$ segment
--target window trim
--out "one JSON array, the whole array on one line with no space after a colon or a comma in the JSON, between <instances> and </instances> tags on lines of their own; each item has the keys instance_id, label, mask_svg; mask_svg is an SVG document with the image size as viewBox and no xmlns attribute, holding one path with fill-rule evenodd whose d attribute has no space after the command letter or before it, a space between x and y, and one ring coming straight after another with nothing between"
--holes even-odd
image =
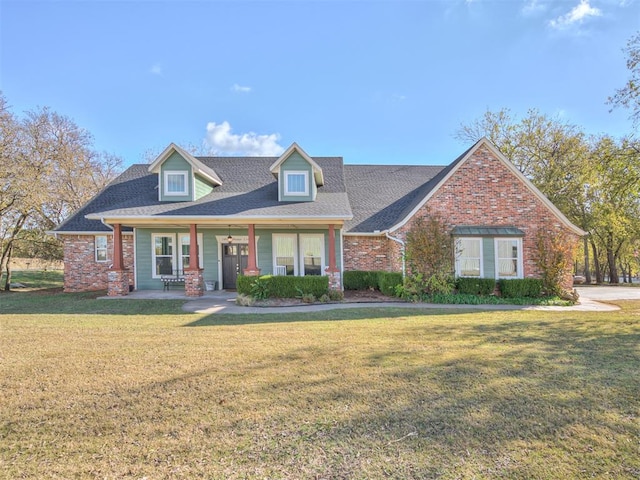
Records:
<instances>
[{"instance_id":1,"label":"window trim","mask_svg":"<svg viewBox=\"0 0 640 480\"><path fill-rule=\"evenodd\" d=\"M484 270L483 239L482 237L468 237L456 237L456 252L455 271L456 277L469 278L483 278ZM480 270L478 276L470 276L461 274L460 261L461 255L457 254L458 248L458 242L461 242L463 240L476 240L479 244L479 266ZM470 256L465 258L471 258Z\"/></svg>"},{"instance_id":2,"label":"window trim","mask_svg":"<svg viewBox=\"0 0 640 480\"><path fill-rule=\"evenodd\" d=\"M108 248L108 235L94 235L94 258L97 263L105 263L109 261ZM104 247L98 247L98 238L104 238ZM98 251L104 251L104 259L102 260L98 258Z\"/></svg>"},{"instance_id":3,"label":"window trim","mask_svg":"<svg viewBox=\"0 0 640 480\"><path fill-rule=\"evenodd\" d=\"M494 252L495 274L495 279L520 279L524 278L523 259L523 249L522 238L516 237L494 237ZM500 258L498 254L498 241L517 241L517 252L518 254L516 267L517 271L515 276L499 276L499 262Z\"/></svg>"},{"instance_id":4,"label":"window trim","mask_svg":"<svg viewBox=\"0 0 640 480\"><path fill-rule=\"evenodd\" d=\"M164 274L156 274L156 262L155 239L159 237L165 237L172 238L172 253L171 257L172 261L172 271L175 271L177 263L176 262L176 234L167 232L155 232L151 234L151 261L152 279L160 279ZM168 256L163 255L162 258L167 258Z\"/></svg>"},{"instance_id":5,"label":"window trim","mask_svg":"<svg viewBox=\"0 0 640 480\"><path fill-rule=\"evenodd\" d=\"M188 180L189 172L182 170L164 170L164 196L189 196L189 184ZM185 189L181 192L170 192L168 188L169 186L169 175L181 175L184 179L184 185Z\"/></svg>"},{"instance_id":6,"label":"window trim","mask_svg":"<svg viewBox=\"0 0 640 480\"><path fill-rule=\"evenodd\" d=\"M304 260L305 255L302 249L303 243L303 238L321 238L321 249L320 253L321 265L321 272L320 277L325 275L326 260L325 255L326 246L326 242L324 233L312 234L299 234L299 238L298 247L300 259L300 276L306 276Z\"/></svg>"},{"instance_id":7,"label":"window trim","mask_svg":"<svg viewBox=\"0 0 640 480\"><path fill-rule=\"evenodd\" d=\"M273 233L272 236L272 267L274 271L277 265L277 257L278 257L276 245L276 238L284 237L293 238L294 244L294 252L293 256L294 264L294 271L293 276L299 276L299 252L298 234L292 233Z\"/></svg>"},{"instance_id":8,"label":"window trim","mask_svg":"<svg viewBox=\"0 0 640 480\"><path fill-rule=\"evenodd\" d=\"M284 196L309 196L309 172L304 170L291 170L285 171L284 180ZM304 178L304 191L302 192L293 191L293 192L289 190L289 178L295 175L295 176L302 175Z\"/></svg>"}]
</instances>

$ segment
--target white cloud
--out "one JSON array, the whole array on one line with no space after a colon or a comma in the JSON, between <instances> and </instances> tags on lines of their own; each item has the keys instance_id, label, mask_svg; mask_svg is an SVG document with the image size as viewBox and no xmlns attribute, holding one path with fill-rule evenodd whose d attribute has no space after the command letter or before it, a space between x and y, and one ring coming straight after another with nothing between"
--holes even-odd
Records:
<instances>
[{"instance_id":1,"label":"white cloud","mask_svg":"<svg viewBox=\"0 0 640 480\"><path fill-rule=\"evenodd\" d=\"M535 15L542 11L546 10L546 6L538 0L526 0L525 4L521 10L522 14L526 16L530 16Z\"/></svg>"},{"instance_id":2,"label":"white cloud","mask_svg":"<svg viewBox=\"0 0 640 480\"><path fill-rule=\"evenodd\" d=\"M589 4L589 0L580 0L580 3L576 6L568 13L550 21L549 24L552 28L561 29L568 27L576 23L582 23L587 18L601 16L602 12L599 8L593 7Z\"/></svg>"},{"instance_id":3,"label":"white cloud","mask_svg":"<svg viewBox=\"0 0 640 480\"><path fill-rule=\"evenodd\" d=\"M219 155L236 155L259 156L279 156L285 149L277 143L280 138L280 134L275 134L259 135L253 132L245 133L240 135L233 133L230 125L227 121L223 121L220 125L213 122L209 122L206 127L207 133L204 142L212 154Z\"/></svg>"},{"instance_id":4,"label":"white cloud","mask_svg":"<svg viewBox=\"0 0 640 480\"><path fill-rule=\"evenodd\" d=\"M236 82L231 88L231 89L233 92L242 93L248 93L252 91L252 88L248 86L244 86L238 85Z\"/></svg>"},{"instance_id":5,"label":"white cloud","mask_svg":"<svg viewBox=\"0 0 640 480\"><path fill-rule=\"evenodd\" d=\"M158 62L151 67L149 71L151 74L158 75L162 75L163 71L162 72L162 67Z\"/></svg>"}]
</instances>

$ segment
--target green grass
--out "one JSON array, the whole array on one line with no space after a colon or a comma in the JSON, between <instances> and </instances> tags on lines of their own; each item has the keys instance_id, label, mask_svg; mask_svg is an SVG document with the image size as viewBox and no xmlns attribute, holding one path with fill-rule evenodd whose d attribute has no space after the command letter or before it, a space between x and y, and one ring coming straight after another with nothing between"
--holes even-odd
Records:
<instances>
[{"instance_id":1,"label":"green grass","mask_svg":"<svg viewBox=\"0 0 640 480\"><path fill-rule=\"evenodd\" d=\"M94 300L88 295L41 295L17 293L0 295L0 476L7 478L427 478L639 478L640 472L640 302L622 302L623 311L606 313L517 311L477 312L370 308L284 315L202 315L181 313L178 302L157 302L154 313L144 313L149 305L130 300Z\"/></svg>"},{"instance_id":2,"label":"green grass","mask_svg":"<svg viewBox=\"0 0 640 480\"><path fill-rule=\"evenodd\" d=\"M13 270L11 276L11 283L22 283L28 290L37 289L46 289L61 288L63 285L63 271L59 270ZM5 277L3 276L0 284L4 287L4 281Z\"/></svg>"}]
</instances>

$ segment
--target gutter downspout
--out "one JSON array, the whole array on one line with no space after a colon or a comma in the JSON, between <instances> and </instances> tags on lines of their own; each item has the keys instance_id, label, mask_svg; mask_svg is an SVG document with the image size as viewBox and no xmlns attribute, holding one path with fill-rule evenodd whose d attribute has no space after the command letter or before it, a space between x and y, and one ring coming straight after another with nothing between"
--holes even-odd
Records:
<instances>
[{"instance_id":1,"label":"gutter downspout","mask_svg":"<svg viewBox=\"0 0 640 480\"><path fill-rule=\"evenodd\" d=\"M391 236L388 231L385 231L385 236L389 239L400 244L402 259L402 277L404 281L406 274L406 270L405 247L405 242L402 240L396 237Z\"/></svg>"}]
</instances>

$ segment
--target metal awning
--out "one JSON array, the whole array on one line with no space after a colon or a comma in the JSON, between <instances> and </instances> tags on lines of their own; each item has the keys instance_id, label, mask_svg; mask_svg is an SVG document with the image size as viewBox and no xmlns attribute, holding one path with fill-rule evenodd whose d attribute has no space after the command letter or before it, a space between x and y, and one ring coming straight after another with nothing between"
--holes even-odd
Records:
<instances>
[{"instance_id":1,"label":"metal awning","mask_svg":"<svg viewBox=\"0 0 640 480\"><path fill-rule=\"evenodd\" d=\"M455 226L452 231L452 235L458 237L522 237L526 234L521 230L512 226L489 227L483 226Z\"/></svg>"}]
</instances>

